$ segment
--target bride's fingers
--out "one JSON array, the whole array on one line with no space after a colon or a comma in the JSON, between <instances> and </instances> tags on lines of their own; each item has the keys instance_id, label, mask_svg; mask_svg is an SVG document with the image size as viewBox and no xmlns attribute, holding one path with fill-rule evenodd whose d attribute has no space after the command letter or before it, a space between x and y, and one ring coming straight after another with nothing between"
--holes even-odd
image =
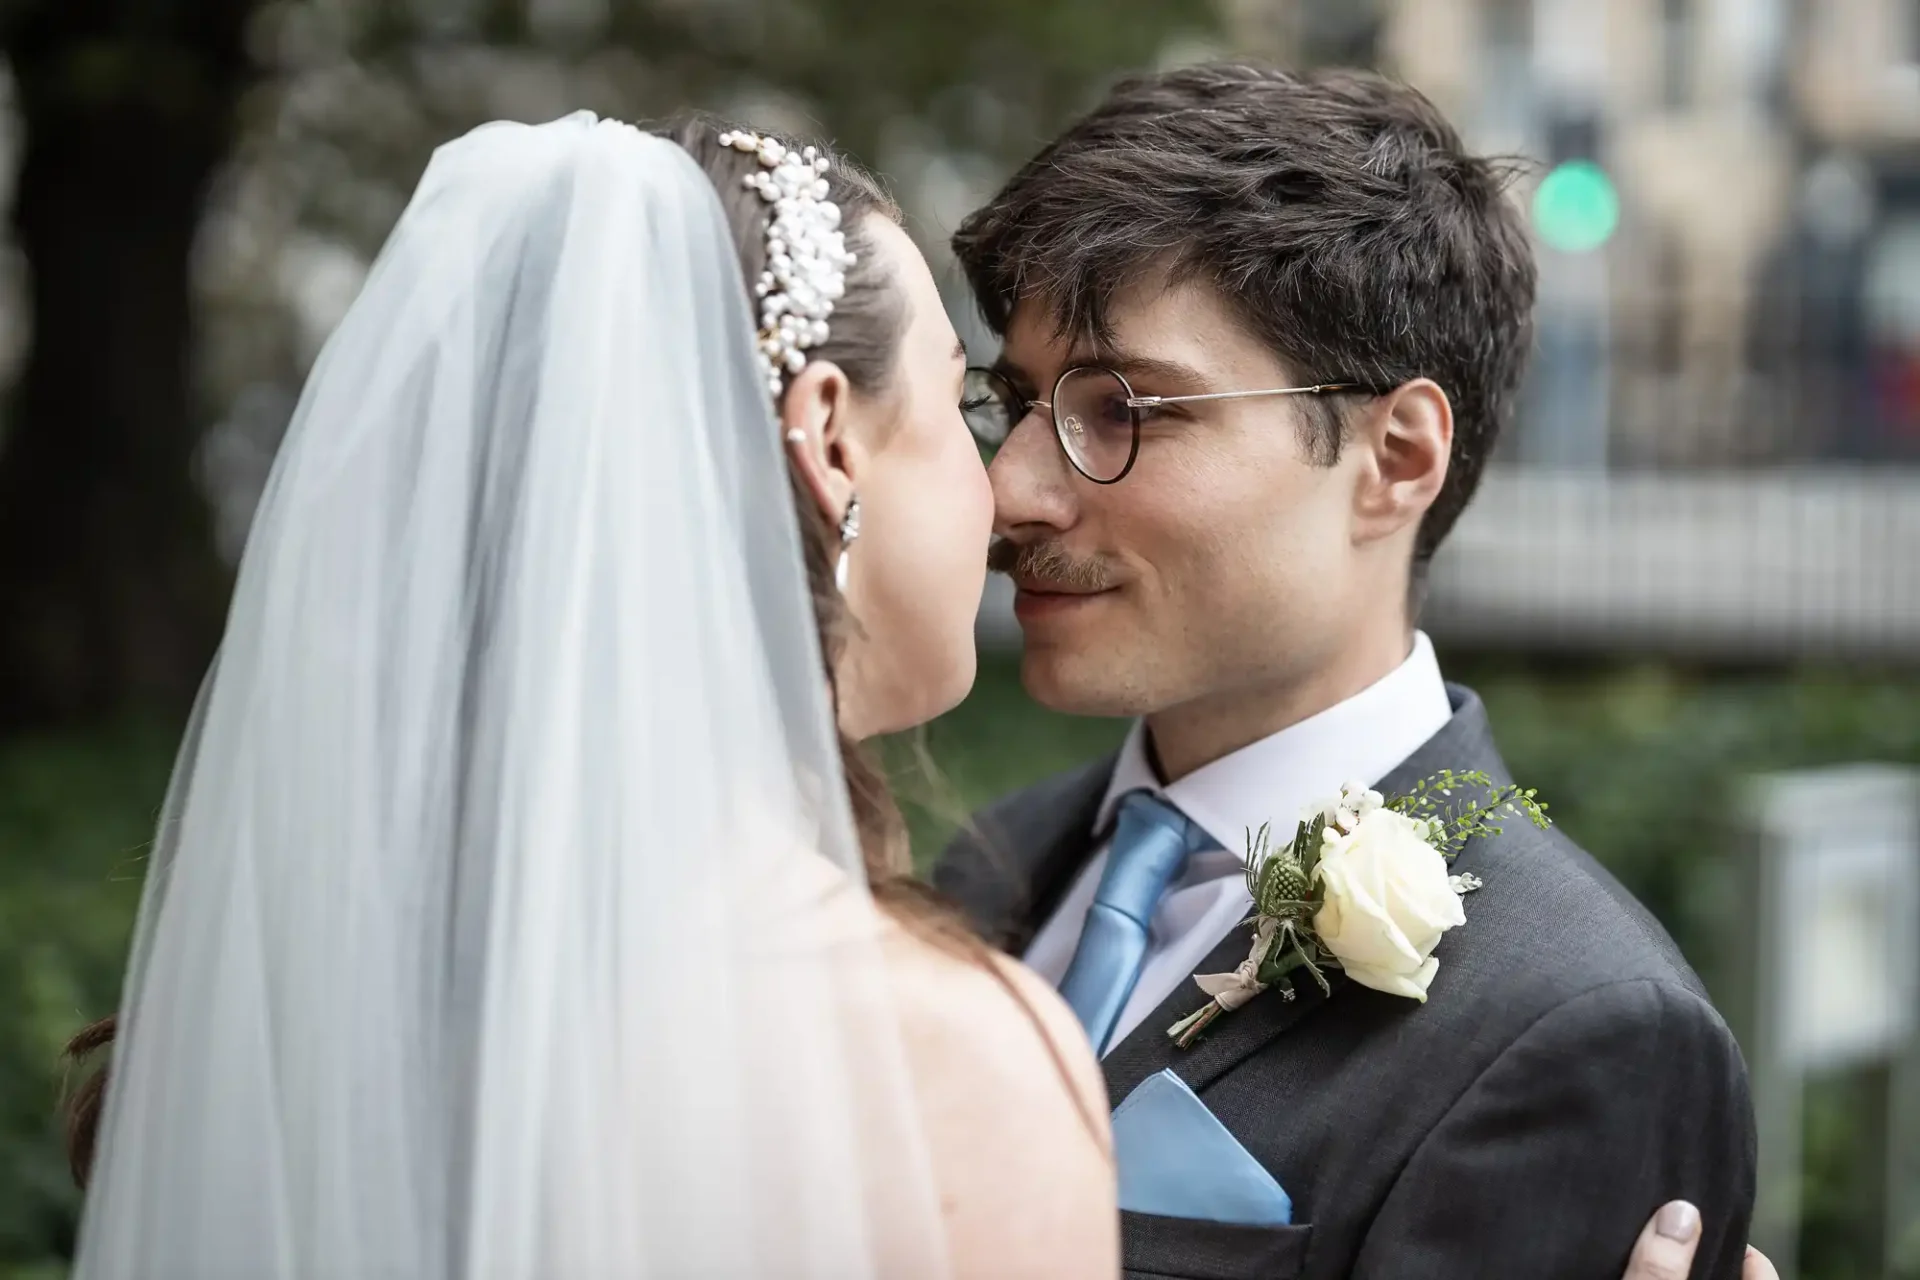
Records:
<instances>
[{"instance_id":1,"label":"bride's fingers","mask_svg":"<svg viewBox=\"0 0 1920 1280\"><path fill-rule=\"evenodd\" d=\"M1746 1253L1742 1274L1742 1280L1779 1280L1778 1272L1764 1255L1756 1249L1749 1247Z\"/></svg>"},{"instance_id":2,"label":"bride's fingers","mask_svg":"<svg viewBox=\"0 0 1920 1280\"><path fill-rule=\"evenodd\" d=\"M1623 1280L1687 1280L1701 1232L1700 1215L1690 1202L1676 1200L1663 1206L1646 1225L1636 1243ZM1755 1280L1756 1273L1749 1270L1742 1280ZM1755 1255L1749 1253L1749 1268Z\"/></svg>"}]
</instances>

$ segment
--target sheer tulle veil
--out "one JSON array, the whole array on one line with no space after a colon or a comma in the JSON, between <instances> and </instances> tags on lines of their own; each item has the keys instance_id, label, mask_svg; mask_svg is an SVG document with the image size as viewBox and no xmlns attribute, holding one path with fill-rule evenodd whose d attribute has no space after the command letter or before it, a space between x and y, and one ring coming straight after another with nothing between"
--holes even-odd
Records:
<instances>
[{"instance_id":1,"label":"sheer tulle veil","mask_svg":"<svg viewBox=\"0 0 1920 1280\"><path fill-rule=\"evenodd\" d=\"M182 747L147 877L77 1277L477 1278L940 1275L945 1244L849 813L779 437L755 363L752 313L715 191L673 144L583 114L544 126L490 125L442 148L308 383L247 543L222 647Z\"/></svg>"}]
</instances>

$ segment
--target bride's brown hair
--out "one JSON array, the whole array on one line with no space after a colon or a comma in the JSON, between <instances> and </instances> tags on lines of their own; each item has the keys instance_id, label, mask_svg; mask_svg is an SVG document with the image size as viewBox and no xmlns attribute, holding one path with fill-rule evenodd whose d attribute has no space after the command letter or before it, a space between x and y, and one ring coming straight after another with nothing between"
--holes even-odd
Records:
<instances>
[{"instance_id":1,"label":"bride's brown hair","mask_svg":"<svg viewBox=\"0 0 1920 1280\"><path fill-rule=\"evenodd\" d=\"M906 319L904 294L893 287L873 242L869 219L875 215L899 223L902 212L877 181L855 164L823 147L829 161L827 198L839 208L845 242L857 261L847 272L844 295L835 303L826 343L808 350L808 358L838 365L857 395L882 399L893 391L898 341ZM754 156L719 144L727 125L705 116L689 116L658 132L684 149L703 169L716 189L734 239L744 282L758 279L766 266L767 207L760 195L743 184L760 167ZM861 745L841 734L840 751L868 878L876 896L884 901L907 893L919 896L908 876L905 824L881 770ZM799 524L810 592L826 666L826 677L838 700L835 673L839 656L857 624L835 584L833 571L841 549L837 526L821 509L791 464L789 478Z\"/></svg>"},{"instance_id":2,"label":"bride's brown hair","mask_svg":"<svg viewBox=\"0 0 1920 1280\"><path fill-rule=\"evenodd\" d=\"M810 358L836 363L859 395L884 398L892 389L899 336L905 323L905 297L894 287L871 240L870 216L901 222L901 211L876 180L850 161L822 147L830 160L828 196L840 209L847 246L857 257L833 314L828 342L810 350ZM915 935L989 971L1029 1015L1065 1079L1066 1067L1037 1017L994 963L989 949L946 904L910 873L905 823L884 774L865 747L841 733L838 745L871 895L887 914ZM766 205L743 184L758 162L717 141L727 125L695 115L657 132L685 149L713 181L734 237L744 281L757 279L765 267ZM789 473L810 591L830 688L835 688L837 659L857 625L834 581L834 567L841 549L837 529L790 466ZM75 1181L84 1185L93 1162L109 1070L103 1066L90 1074L67 1102L67 1152ZM112 1015L81 1030L65 1046L69 1063L76 1063L114 1042L117 1020Z\"/></svg>"}]
</instances>

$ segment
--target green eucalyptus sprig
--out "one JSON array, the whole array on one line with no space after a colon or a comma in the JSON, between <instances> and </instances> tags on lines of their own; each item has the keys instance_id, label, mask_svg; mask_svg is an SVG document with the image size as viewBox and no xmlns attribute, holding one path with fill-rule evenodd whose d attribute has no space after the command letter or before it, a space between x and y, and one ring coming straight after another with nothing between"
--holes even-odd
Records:
<instances>
[{"instance_id":1,"label":"green eucalyptus sprig","mask_svg":"<svg viewBox=\"0 0 1920 1280\"><path fill-rule=\"evenodd\" d=\"M1537 800L1537 789L1525 789L1516 784L1498 785L1487 772L1444 770L1415 784L1410 791L1387 802L1386 809L1434 824L1432 843L1449 860L1472 838L1502 834L1504 829L1496 818L1521 818L1544 830L1550 825L1546 803ZM1456 800L1455 792L1470 793ZM1468 798L1477 791L1479 798Z\"/></svg>"}]
</instances>

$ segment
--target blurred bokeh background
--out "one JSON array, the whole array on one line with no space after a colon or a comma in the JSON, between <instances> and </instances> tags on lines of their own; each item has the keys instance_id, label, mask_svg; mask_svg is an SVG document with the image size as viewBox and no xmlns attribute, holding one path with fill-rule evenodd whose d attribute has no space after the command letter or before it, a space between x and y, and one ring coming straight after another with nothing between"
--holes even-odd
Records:
<instances>
[{"instance_id":1,"label":"blurred bokeh background","mask_svg":"<svg viewBox=\"0 0 1920 1280\"><path fill-rule=\"evenodd\" d=\"M1494 472L1437 566L1428 622L1450 674L1482 690L1515 773L1541 788L1562 824L1656 910L1712 985L1753 1061L1766 1141L1761 1235L1793 1273L1820 1280L1920 1273L1919 836L1910 768L1920 765L1920 11L1911 0L644 0L0 0L0 387L0 1153L0 1278L62 1276L78 1206L59 1147L60 1045L76 1026L112 1009L144 855L183 709L219 627L230 567L308 363L352 297L434 145L487 118L545 119L582 107L637 120L697 105L755 124L834 138L890 178L978 356L992 350L948 264L946 234L999 179L1123 71L1224 55L1381 67L1426 89L1479 147L1536 159L1520 187L1543 263L1539 347L1526 405ZM891 744L922 856L935 852L959 810L1112 746L1124 726L1045 714L1019 692L1016 631L998 594L982 608L983 676L970 702L923 733Z\"/></svg>"}]
</instances>

